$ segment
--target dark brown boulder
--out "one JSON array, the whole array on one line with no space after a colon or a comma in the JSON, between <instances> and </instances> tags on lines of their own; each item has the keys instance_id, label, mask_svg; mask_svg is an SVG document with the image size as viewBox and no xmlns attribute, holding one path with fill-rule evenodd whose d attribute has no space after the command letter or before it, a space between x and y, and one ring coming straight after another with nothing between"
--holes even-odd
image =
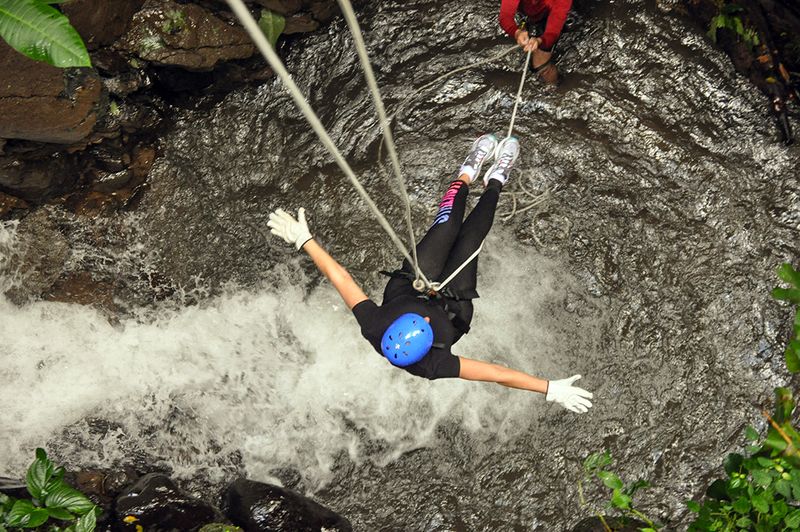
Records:
<instances>
[{"instance_id":1,"label":"dark brown boulder","mask_svg":"<svg viewBox=\"0 0 800 532\"><path fill-rule=\"evenodd\" d=\"M151 0L146 3L143 9L134 15L130 30L115 44L116 47L154 64L166 66L176 66L195 71L211 70L221 63L232 60L248 58L255 53L255 49L248 35L240 26L224 21L209 11L198 5L192 4L181 4L168 0Z\"/></svg>"},{"instance_id":2,"label":"dark brown boulder","mask_svg":"<svg viewBox=\"0 0 800 532\"><path fill-rule=\"evenodd\" d=\"M197 530L203 525L218 518L217 511L206 503L183 492L167 477L158 473L150 473L142 477L132 486L124 491L115 501L116 525L122 527L129 523L134 523L146 530L179 530L184 531ZM128 527L133 530L134 526Z\"/></svg>"},{"instance_id":3,"label":"dark brown boulder","mask_svg":"<svg viewBox=\"0 0 800 532\"><path fill-rule=\"evenodd\" d=\"M98 118L98 113L103 94L103 86L95 69L85 68L61 69L28 58L17 52L0 40L0 72L5 73L0 79L0 138L13 139L23 139L50 143L69 144L77 142L90 134Z\"/></svg>"},{"instance_id":4,"label":"dark brown boulder","mask_svg":"<svg viewBox=\"0 0 800 532\"><path fill-rule=\"evenodd\" d=\"M72 0L61 5L61 9L84 40L88 50L92 51L100 47L110 45L126 32L133 16L143 6L144 0Z\"/></svg>"},{"instance_id":5,"label":"dark brown boulder","mask_svg":"<svg viewBox=\"0 0 800 532\"><path fill-rule=\"evenodd\" d=\"M250 532L288 530L299 532L319 532L323 530L330 532L348 532L353 529L348 520L316 502L293 491L277 486L244 479L239 479L229 486L223 496L223 510L232 522Z\"/></svg>"},{"instance_id":6,"label":"dark brown boulder","mask_svg":"<svg viewBox=\"0 0 800 532\"><path fill-rule=\"evenodd\" d=\"M69 190L79 183L81 174L76 158L68 154L50 151L49 153L36 153L18 157L9 155L0 157L0 188L22 199L36 202L57 196Z\"/></svg>"},{"instance_id":7,"label":"dark brown boulder","mask_svg":"<svg viewBox=\"0 0 800 532\"><path fill-rule=\"evenodd\" d=\"M286 16L296 13L302 9L306 3L302 0L253 0L258 4L276 13Z\"/></svg>"},{"instance_id":8,"label":"dark brown boulder","mask_svg":"<svg viewBox=\"0 0 800 532\"><path fill-rule=\"evenodd\" d=\"M314 31L319 28L320 23L310 16L311 15L304 14L287 17L286 20L286 24L283 33L287 35L301 33L308 33Z\"/></svg>"}]
</instances>

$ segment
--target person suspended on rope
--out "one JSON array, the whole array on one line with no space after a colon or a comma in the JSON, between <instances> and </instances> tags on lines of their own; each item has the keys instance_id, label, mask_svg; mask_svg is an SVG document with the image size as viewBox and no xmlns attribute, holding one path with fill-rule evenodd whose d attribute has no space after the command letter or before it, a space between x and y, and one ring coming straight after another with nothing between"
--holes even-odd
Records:
<instances>
[{"instance_id":1,"label":"person suspended on rope","mask_svg":"<svg viewBox=\"0 0 800 532\"><path fill-rule=\"evenodd\" d=\"M576 413L585 413L591 406L592 393L573 385L580 375L565 379L549 381L513 369L452 354L451 347L469 330L473 315L472 299L477 298L477 251L491 228L500 194L519 152L519 141L509 136L498 145L496 137L490 134L477 139L459 172L458 178L450 183L441 201L432 225L416 247L419 268L431 280L444 280L455 273L450 283L438 293L428 292L424 295L413 287L416 271L407 259L396 272L381 272L390 276L380 306L370 299L342 266L326 252L310 233L304 208L299 208L297 220L281 208L270 214L268 224L272 233L306 252L339 293L359 324L363 335L377 352L393 364L416 376L432 379L460 377L467 380L493 382L506 386L545 394L546 400L555 402ZM464 221L468 189L480 172L482 165L496 153L498 158L483 177L485 189L476 206Z\"/></svg>"},{"instance_id":2,"label":"person suspended on rope","mask_svg":"<svg viewBox=\"0 0 800 532\"><path fill-rule=\"evenodd\" d=\"M572 4L572 0L502 0L499 15L499 22L502 29L520 45L525 52L532 52L531 61L531 66L534 72L546 83L553 85L558 84L558 71L552 60L552 52L561 34ZM522 28L517 23L515 17L519 11L527 19Z\"/></svg>"}]
</instances>

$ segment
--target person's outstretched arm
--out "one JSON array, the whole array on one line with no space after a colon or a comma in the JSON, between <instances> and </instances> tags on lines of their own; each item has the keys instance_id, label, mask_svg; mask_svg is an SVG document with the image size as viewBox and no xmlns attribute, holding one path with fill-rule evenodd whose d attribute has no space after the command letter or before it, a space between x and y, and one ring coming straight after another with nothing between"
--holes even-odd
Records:
<instances>
[{"instance_id":1,"label":"person's outstretched arm","mask_svg":"<svg viewBox=\"0 0 800 532\"><path fill-rule=\"evenodd\" d=\"M553 401L570 410L577 413L585 413L592 406L591 399L593 394L583 389L572 385L581 375L576 375L566 379L548 381L517 370L512 369L499 365L461 357L460 358L460 368L459 377L466 380L493 382L512 388L527 390L545 394L547 401Z\"/></svg>"},{"instance_id":2,"label":"person's outstretched arm","mask_svg":"<svg viewBox=\"0 0 800 532\"><path fill-rule=\"evenodd\" d=\"M302 248L312 259L317 267L334 286L350 310L351 309L368 298L361 288L352 278L347 270L328 254L313 238L309 231L305 215L305 209L301 208L298 211L298 220L280 208L270 215L268 225L272 233L282 238L288 243L293 243L298 250Z\"/></svg>"}]
</instances>

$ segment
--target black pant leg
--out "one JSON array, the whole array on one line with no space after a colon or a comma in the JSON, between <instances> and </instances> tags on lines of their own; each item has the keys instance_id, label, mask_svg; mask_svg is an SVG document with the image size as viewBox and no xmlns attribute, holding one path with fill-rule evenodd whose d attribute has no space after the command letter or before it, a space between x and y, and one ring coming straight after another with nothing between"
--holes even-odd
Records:
<instances>
[{"instance_id":1,"label":"black pant leg","mask_svg":"<svg viewBox=\"0 0 800 532\"><path fill-rule=\"evenodd\" d=\"M434 222L426 234L416 246L418 263L420 268L427 278L432 281L439 277L462 227L469 186L459 180L451 182L440 203ZM391 278L384 291L384 303L403 293L407 293L411 284L410 280ZM400 267L403 271L414 273L413 266L405 259Z\"/></svg>"}]
</instances>

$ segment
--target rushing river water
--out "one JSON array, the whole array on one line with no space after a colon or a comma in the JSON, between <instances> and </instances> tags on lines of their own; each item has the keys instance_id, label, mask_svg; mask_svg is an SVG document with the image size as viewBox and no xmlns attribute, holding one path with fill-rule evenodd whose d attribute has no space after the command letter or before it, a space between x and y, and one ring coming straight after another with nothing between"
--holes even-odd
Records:
<instances>
[{"instance_id":1,"label":"rushing river water","mask_svg":"<svg viewBox=\"0 0 800 532\"><path fill-rule=\"evenodd\" d=\"M770 404L772 387L788 381L781 357L790 311L769 299L778 264L796 259L800 241L799 149L780 146L762 97L689 21L650 2L619 1L576 2L577 16L559 45L564 83L555 91L531 81L525 88L516 126L523 150L481 262L474 328L454 352L506 364L551 379L582 373L581 385L595 392L595 407L585 416L571 414L533 394L485 384L450 381L428 382L391 369L360 337L354 320L328 283L321 283L307 260L265 232L267 213L276 207L307 207L313 232L376 298L381 290L377 269L395 266L397 253L276 82L233 92L221 100L174 107L175 127L166 134L147 191L135 212L92 221L50 207L28 221L0 225L1 286L23 288L43 273L15 257L57 228L64 272L87 271L114 290L113 313L73 304L35 302L19 307L0 297L0 336L3 340L0 434L5 474L21 474L35 447L45 442L56 458L73 467L112 466L129 461L169 469L203 493L240 473L305 490L350 519L358 530L563 530L592 512L580 506L576 483L586 454L608 448L623 479L647 478L654 486L641 494L641 508L679 530L689 519L683 500L701 495L728 451L741 448L746 424L763 428L760 410ZM358 13L389 110L411 95L394 128L418 231L425 227L441 193L476 135L506 129L519 79L520 52L449 78L427 92L416 93L423 84L457 67L495 55L510 43L496 25L497 2L373 1ZM286 46L285 61L336 141L395 226L402 229L402 205L378 165L379 129L344 23L338 20L328 30ZM601 505L605 493L589 488L587 500Z\"/></svg>"}]
</instances>

